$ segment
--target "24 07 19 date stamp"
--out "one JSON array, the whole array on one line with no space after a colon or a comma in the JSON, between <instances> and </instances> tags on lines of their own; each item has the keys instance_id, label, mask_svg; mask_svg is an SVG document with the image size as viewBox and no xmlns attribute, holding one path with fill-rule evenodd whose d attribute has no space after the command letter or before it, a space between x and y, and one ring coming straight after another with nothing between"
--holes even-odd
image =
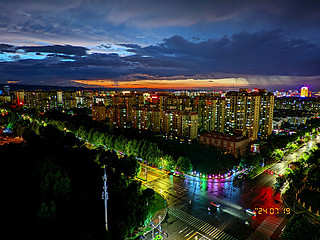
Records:
<instances>
[{"instance_id":1,"label":"24 07 19 date stamp","mask_svg":"<svg viewBox=\"0 0 320 240\"><path fill-rule=\"evenodd\" d=\"M257 207L256 209L255 207L256 214L266 214L270 215L277 214L289 214L287 215L291 214L291 209L289 208L263 208Z\"/></svg>"}]
</instances>

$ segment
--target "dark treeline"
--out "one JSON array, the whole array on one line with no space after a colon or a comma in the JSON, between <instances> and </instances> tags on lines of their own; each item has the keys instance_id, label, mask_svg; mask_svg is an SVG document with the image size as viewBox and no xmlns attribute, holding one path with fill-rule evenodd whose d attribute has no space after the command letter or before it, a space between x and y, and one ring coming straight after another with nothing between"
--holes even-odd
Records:
<instances>
[{"instance_id":1,"label":"dark treeline","mask_svg":"<svg viewBox=\"0 0 320 240\"><path fill-rule=\"evenodd\" d=\"M66 128L73 132L83 139L98 146L105 146L110 149L114 149L122 152L126 154L141 158L146 161L151 165L158 167L162 167L168 170L176 170L184 173L188 173L193 169L205 173L212 173L225 172L234 166L239 164L240 159L236 159L230 154L226 154L216 148L203 146L195 142L191 144L182 144L178 141L157 137L152 133L145 131L141 131L133 129L124 129L111 128L105 123L98 123L92 122L91 118L87 116L88 112L82 109L75 109L77 114L72 115L56 110L48 112L44 115L39 115L39 119L56 126L62 130Z\"/></svg>"},{"instance_id":2,"label":"dark treeline","mask_svg":"<svg viewBox=\"0 0 320 240\"><path fill-rule=\"evenodd\" d=\"M185 173L189 173L193 168L191 161L186 155L178 155L171 151L166 153L162 150L166 148L160 148L156 142L141 138L137 132L131 130L124 132L118 129L110 129L107 124L91 122L93 121L91 119L83 109L78 110L74 109L75 113L71 114L64 113L60 110L52 110L43 114L36 114L33 112L25 112L26 116L32 116L32 120L37 120L39 124L43 123L55 126L57 128L62 131L69 131L73 133L82 140L85 140L98 147L104 147L110 150L115 150L120 151L129 156L140 158L148 162L149 165L158 167L162 167L167 170L176 170Z\"/></svg>"},{"instance_id":3,"label":"dark treeline","mask_svg":"<svg viewBox=\"0 0 320 240\"><path fill-rule=\"evenodd\" d=\"M142 190L140 182L133 179L140 172L140 166L135 158L128 156L119 159L114 151L105 151L105 149L90 150L70 132L61 131L51 124L46 125L34 120L23 120L14 111L0 119L0 125L6 125L12 129L14 135L21 136L26 140L26 144L7 144L0 147L1 158L3 166L2 170L6 172L5 190L2 195L5 200L4 206L7 210L4 219L8 227L0 234L10 239L122 239L138 227L147 224L151 218L150 210L154 203L154 191L150 189ZM102 199L103 183L102 178L104 165L106 167L108 178L109 202L108 200L109 231L105 232L104 215L104 203Z\"/></svg>"}]
</instances>

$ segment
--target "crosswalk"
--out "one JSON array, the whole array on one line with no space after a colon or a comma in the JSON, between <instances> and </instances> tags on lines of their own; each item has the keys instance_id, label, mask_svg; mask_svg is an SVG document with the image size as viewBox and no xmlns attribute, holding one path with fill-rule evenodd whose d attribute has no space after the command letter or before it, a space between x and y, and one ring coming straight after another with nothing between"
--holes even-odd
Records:
<instances>
[{"instance_id":1,"label":"crosswalk","mask_svg":"<svg viewBox=\"0 0 320 240\"><path fill-rule=\"evenodd\" d=\"M284 219L284 217L278 216L268 216L259 226L249 237L248 239L252 239L263 240L267 239L271 236L281 223Z\"/></svg>"},{"instance_id":2,"label":"crosswalk","mask_svg":"<svg viewBox=\"0 0 320 240\"><path fill-rule=\"evenodd\" d=\"M169 208L169 215L171 215L178 218L184 222L197 229L198 231L203 233L211 239L222 240L235 240L237 239L219 229L195 217L185 212L180 209L173 208Z\"/></svg>"}]
</instances>

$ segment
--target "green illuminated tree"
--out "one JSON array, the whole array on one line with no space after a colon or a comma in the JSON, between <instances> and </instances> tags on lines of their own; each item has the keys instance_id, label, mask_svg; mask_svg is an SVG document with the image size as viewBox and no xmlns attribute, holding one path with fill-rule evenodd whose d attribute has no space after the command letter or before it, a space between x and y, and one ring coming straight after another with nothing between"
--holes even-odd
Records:
<instances>
[{"instance_id":1,"label":"green illuminated tree","mask_svg":"<svg viewBox=\"0 0 320 240\"><path fill-rule=\"evenodd\" d=\"M187 174L191 172L193 167L191 162L189 158L187 157L179 157L176 164L177 170L180 172L182 172Z\"/></svg>"}]
</instances>

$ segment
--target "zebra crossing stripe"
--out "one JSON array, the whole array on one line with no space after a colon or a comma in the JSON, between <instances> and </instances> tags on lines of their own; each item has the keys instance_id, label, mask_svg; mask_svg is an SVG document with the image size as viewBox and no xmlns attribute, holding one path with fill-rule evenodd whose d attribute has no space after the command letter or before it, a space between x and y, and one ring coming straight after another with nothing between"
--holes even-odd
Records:
<instances>
[{"instance_id":1,"label":"zebra crossing stripe","mask_svg":"<svg viewBox=\"0 0 320 240\"><path fill-rule=\"evenodd\" d=\"M208 235L214 237L215 239L222 240L228 240L226 239L232 240L236 240L235 238L231 236L219 229L214 227L211 225L195 217L190 214L185 212L180 209L175 209L171 208L170 210L169 208L169 214L171 214L176 217L188 224L194 227Z\"/></svg>"}]
</instances>

